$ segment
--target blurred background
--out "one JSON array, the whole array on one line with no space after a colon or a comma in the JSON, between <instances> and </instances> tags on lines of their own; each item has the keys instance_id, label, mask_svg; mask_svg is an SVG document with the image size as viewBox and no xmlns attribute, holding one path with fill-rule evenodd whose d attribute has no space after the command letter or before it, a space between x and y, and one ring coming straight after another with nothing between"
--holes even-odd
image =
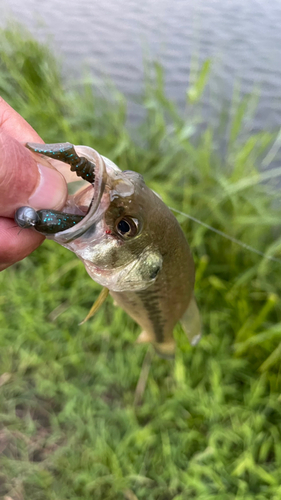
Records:
<instances>
[{"instance_id":1,"label":"blurred background","mask_svg":"<svg viewBox=\"0 0 281 500\"><path fill-rule=\"evenodd\" d=\"M280 174L281 3L276 0L233 0L92 2L40 1L1 1L0 58L0 94L32 125L47 143L68 141L93 147L122 168L140 172L149 186L174 210L191 247L196 267L195 294L202 317L203 337L197 347L191 347L179 325L174 330L177 346L175 360L159 359L148 346L134 344L141 329L109 299L91 320L79 327L100 292L100 287L90 279L76 256L49 240L25 260L0 273L0 497L6 500L191 500L279 500L281 496L281 420L280 391L281 327L280 282L281 235ZM147 359L151 359L145 391L139 395L137 388ZM208 225L242 242L242 247L210 230ZM257 249L259 255L248 249L247 244ZM208 226L189 219L189 214Z\"/></svg>"}]
</instances>

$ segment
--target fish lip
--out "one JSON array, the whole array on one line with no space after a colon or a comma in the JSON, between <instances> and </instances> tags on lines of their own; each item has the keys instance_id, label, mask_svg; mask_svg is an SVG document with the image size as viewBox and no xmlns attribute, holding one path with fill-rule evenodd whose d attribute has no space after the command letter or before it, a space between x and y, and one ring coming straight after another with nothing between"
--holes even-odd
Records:
<instances>
[{"instance_id":1,"label":"fish lip","mask_svg":"<svg viewBox=\"0 0 281 500\"><path fill-rule=\"evenodd\" d=\"M70 228L46 237L64 245L76 239L82 235L93 225L95 217L94 216L99 206L106 185L107 175L105 162L102 156L95 150L87 146L74 146L74 147L78 155L85 157L95 164L95 180L93 184L93 195L89 210L81 222Z\"/></svg>"}]
</instances>

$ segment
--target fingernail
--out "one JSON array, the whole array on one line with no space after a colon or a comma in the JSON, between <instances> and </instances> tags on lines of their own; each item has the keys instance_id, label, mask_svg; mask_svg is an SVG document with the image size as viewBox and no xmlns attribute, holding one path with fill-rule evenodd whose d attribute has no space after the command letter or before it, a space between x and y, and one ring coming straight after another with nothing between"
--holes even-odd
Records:
<instances>
[{"instance_id":1,"label":"fingernail","mask_svg":"<svg viewBox=\"0 0 281 500\"><path fill-rule=\"evenodd\" d=\"M67 186L65 181L62 175L57 171L40 164L37 164L38 169L40 174L40 180L37 186L35 191L29 199L29 203L32 208L37 209L41 209L45 208L52 209L59 209L63 207L65 203L67 195Z\"/></svg>"}]
</instances>

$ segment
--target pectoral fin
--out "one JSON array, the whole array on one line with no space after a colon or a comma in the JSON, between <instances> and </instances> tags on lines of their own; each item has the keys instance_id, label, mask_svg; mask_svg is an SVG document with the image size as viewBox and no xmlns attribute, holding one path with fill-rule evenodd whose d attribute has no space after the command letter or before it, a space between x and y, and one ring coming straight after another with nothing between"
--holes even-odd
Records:
<instances>
[{"instance_id":1,"label":"pectoral fin","mask_svg":"<svg viewBox=\"0 0 281 500\"><path fill-rule=\"evenodd\" d=\"M167 342L160 343L156 342L155 341L155 336L152 334L145 331L142 331L138 338L137 337L136 343L151 343L154 347L156 352L159 356L164 358L167 359L172 359L174 358L175 348L175 343L174 339L171 339Z\"/></svg>"},{"instance_id":2,"label":"pectoral fin","mask_svg":"<svg viewBox=\"0 0 281 500\"><path fill-rule=\"evenodd\" d=\"M97 299L94 303L86 317L80 324L79 322L79 326L83 325L89 319L95 314L104 302L106 299L109 293L109 290L105 287L104 287L99 295Z\"/></svg>"},{"instance_id":3,"label":"pectoral fin","mask_svg":"<svg viewBox=\"0 0 281 500\"><path fill-rule=\"evenodd\" d=\"M200 341L201 337L201 320L199 311L194 297L192 297L188 307L183 316L180 320L181 325L191 345L196 345Z\"/></svg>"}]
</instances>

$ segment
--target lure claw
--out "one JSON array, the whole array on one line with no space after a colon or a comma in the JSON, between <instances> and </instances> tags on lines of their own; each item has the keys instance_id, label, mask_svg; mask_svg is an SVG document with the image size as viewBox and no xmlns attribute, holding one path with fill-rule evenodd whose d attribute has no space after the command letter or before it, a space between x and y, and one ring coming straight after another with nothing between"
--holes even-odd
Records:
<instances>
[{"instance_id":1,"label":"lure claw","mask_svg":"<svg viewBox=\"0 0 281 500\"><path fill-rule=\"evenodd\" d=\"M85 180L93 184L95 179L95 164L84 157L79 157L76 152L74 147L71 143L68 142L64 143L47 144L33 143L26 143L26 147L33 152L61 161L70 165L72 171Z\"/></svg>"}]
</instances>

